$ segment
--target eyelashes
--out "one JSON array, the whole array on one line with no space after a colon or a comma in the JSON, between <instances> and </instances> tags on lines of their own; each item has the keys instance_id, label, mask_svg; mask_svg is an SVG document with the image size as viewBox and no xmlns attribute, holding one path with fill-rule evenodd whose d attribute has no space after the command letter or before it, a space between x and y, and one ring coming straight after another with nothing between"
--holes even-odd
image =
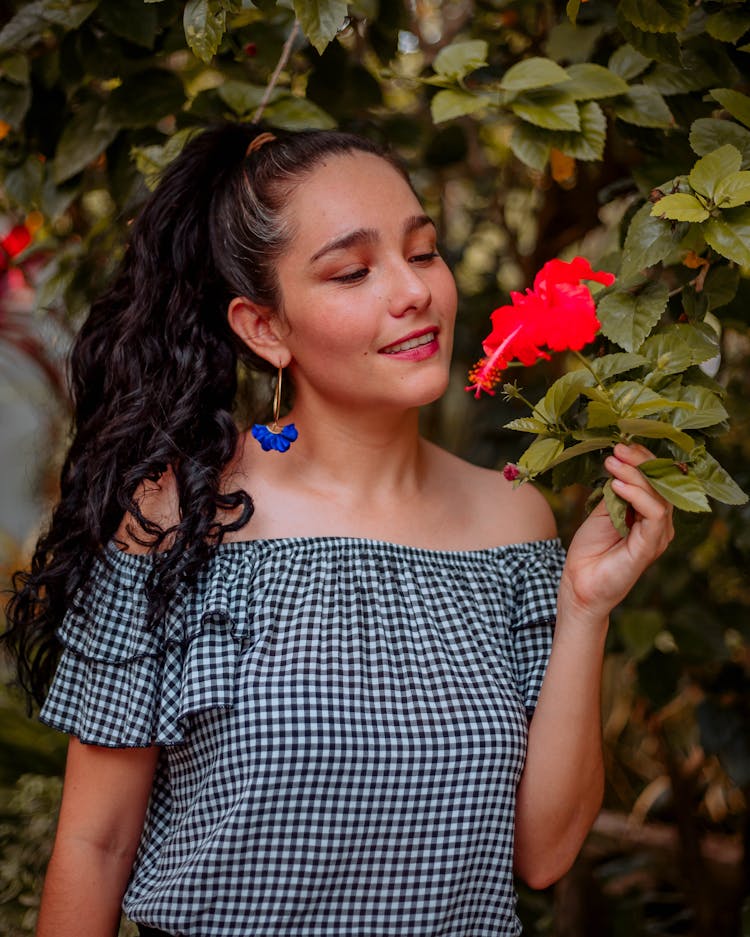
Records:
<instances>
[{"instance_id":1,"label":"eyelashes","mask_svg":"<svg viewBox=\"0 0 750 937\"><path fill-rule=\"evenodd\" d=\"M351 283L358 282L365 278L369 272L369 268L363 267L349 273L337 276L331 278L332 281L340 283ZM424 264L440 257L437 251L415 255L409 258L410 263Z\"/></svg>"}]
</instances>

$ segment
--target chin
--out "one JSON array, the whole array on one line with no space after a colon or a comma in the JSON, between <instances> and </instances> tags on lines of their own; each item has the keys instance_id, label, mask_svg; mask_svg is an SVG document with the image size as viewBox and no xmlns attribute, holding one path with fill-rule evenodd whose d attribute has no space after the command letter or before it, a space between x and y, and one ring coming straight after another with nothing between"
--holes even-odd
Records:
<instances>
[{"instance_id":1,"label":"chin","mask_svg":"<svg viewBox=\"0 0 750 937\"><path fill-rule=\"evenodd\" d=\"M449 385L449 374L442 374L440 377L428 382L426 381L421 388L414 388L414 402L411 406L419 407L426 406L435 402L441 398L445 393Z\"/></svg>"}]
</instances>

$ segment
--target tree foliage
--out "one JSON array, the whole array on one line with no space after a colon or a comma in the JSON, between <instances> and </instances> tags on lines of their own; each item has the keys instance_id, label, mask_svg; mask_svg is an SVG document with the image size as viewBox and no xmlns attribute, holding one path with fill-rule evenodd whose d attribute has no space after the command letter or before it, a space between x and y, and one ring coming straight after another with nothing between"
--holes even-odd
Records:
<instances>
[{"instance_id":1,"label":"tree foliage","mask_svg":"<svg viewBox=\"0 0 750 937\"><path fill-rule=\"evenodd\" d=\"M115 267L129 222L162 169L207 122L228 118L286 128L342 126L392 144L413 169L415 185L438 226L461 291L454 385L444 402L424 415L426 432L466 456L490 465L519 457L518 429L537 435L526 460L552 469L555 505L565 531L579 521L585 495L565 486L587 475L611 426L652 443L657 455L648 476L691 512L709 497L736 503L750 486L750 285L750 16L745 3L719 0L596 0L541 3L536 0L355 0L31 0L0 0L0 179L4 209L34 232L31 245L0 265L25 271L36 287L38 314L78 322ZM738 935L746 880L707 859L699 845L706 829L732 843L750 841L746 801L750 793L750 610L748 507L718 508L712 514L683 517L678 542L615 616L609 644L605 729L610 754L608 808L676 823L682 847L681 878L657 857L644 875L644 856L594 844L588 860L607 861L585 883L630 920L628 933ZM543 401L530 416L520 414L516 400L476 402L462 392L468 365L477 358L489 311L529 283L544 260L578 253L617 275L616 284L597 296L602 327L592 376L562 359L518 374L524 393ZM563 460L557 424L581 393L586 421ZM590 901L580 913L592 917L590 933L616 932L600 902ZM544 934L549 905L525 901L529 933ZM629 900L613 869L640 880L646 900ZM680 890L680 916L647 898ZM0 341L7 337L8 315L0 311Z\"/></svg>"}]
</instances>

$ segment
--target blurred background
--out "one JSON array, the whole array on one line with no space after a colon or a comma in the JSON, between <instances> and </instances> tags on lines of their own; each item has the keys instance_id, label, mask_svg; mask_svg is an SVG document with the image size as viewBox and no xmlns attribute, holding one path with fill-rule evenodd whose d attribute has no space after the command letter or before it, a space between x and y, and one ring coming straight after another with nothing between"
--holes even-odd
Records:
<instances>
[{"instance_id":1,"label":"blurred background","mask_svg":"<svg viewBox=\"0 0 750 937\"><path fill-rule=\"evenodd\" d=\"M690 170L705 135L713 146L730 142L750 167L750 15L744 3L661 0L646 7L632 0L557 3L531 0L381 0L289 2L270 0L40 0L28 3L0 0L0 575L6 588L14 571L24 567L55 498L57 475L70 430L64 359L72 337L120 256L127 226L159 174L191 133L215 119L251 120L261 106L268 125L289 128L342 126L387 142L405 159L426 209L438 223L444 253L455 272L461 297L450 392L424 413L424 434L473 462L499 468L518 457L530 438L502 427L521 413L516 403L465 394L467 368L479 357L492 310L530 283L546 259L584 254L596 267L617 271L630 219L655 188ZM605 806L574 868L559 884L541 893L521 888L520 911L528 937L750 936L750 508L719 506L709 515L680 513L675 543L613 616L604 675L603 713L608 783ZM0 697L0 932L11 937L31 934L58 803L66 740L29 718L6 670ZM701 308L722 334L722 354L714 370L731 417L709 441L710 449L746 491L750 490L750 217L736 215L737 242L723 256L696 235L660 261L675 290L667 314L677 321ZM509 67L540 58L565 68L594 63L628 84L628 91L605 82L600 72L580 72L578 97L532 81L514 99L501 86ZM583 516L588 491L571 486L546 490L566 542ZM533 400L569 366L563 355L511 374ZM237 406L240 424L251 418L251 392Z\"/></svg>"}]
</instances>

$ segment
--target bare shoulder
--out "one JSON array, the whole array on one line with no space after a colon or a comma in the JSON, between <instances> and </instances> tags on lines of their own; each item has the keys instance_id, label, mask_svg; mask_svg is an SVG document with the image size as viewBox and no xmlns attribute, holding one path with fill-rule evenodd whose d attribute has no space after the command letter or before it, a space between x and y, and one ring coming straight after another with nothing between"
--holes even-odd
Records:
<instances>
[{"instance_id":1,"label":"bare shoulder","mask_svg":"<svg viewBox=\"0 0 750 937\"><path fill-rule=\"evenodd\" d=\"M168 528L179 522L180 516L177 484L172 470L170 468L156 480L146 480L141 483L135 493L134 500L145 518L163 528ZM151 539L132 512L123 518L114 538L126 548L128 553L143 554L150 552L148 544L139 541Z\"/></svg>"},{"instance_id":2,"label":"bare shoulder","mask_svg":"<svg viewBox=\"0 0 750 937\"><path fill-rule=\"evenodd\" d=\"M441 470L445 479L444 484L450 484L453 491L459 496L466 509L461 513L467 518L471 518L472 527L479 541L478 547L501 545L510 543L549 539L557 536L557 527L553 513L545 497L531 484L516 486L504 478L502 472L476 466L439 449Z\"/></svg>"}]
</instances>

